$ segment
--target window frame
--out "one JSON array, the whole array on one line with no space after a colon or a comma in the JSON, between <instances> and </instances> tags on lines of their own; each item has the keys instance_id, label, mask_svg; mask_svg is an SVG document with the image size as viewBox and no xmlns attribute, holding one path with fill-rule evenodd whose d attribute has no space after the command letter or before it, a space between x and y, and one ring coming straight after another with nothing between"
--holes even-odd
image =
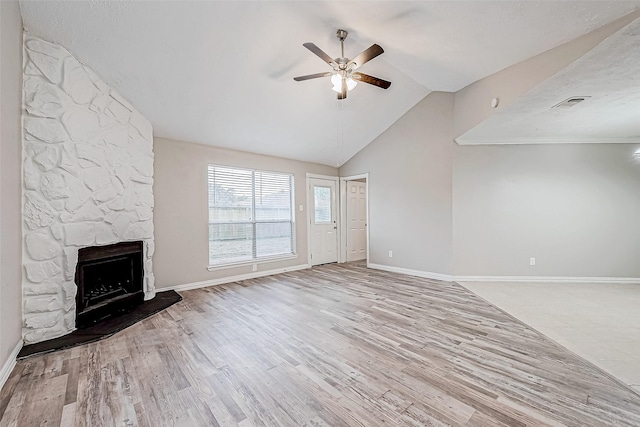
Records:
<instances>
[{"instance_id":1,"label":"window frame","mask_svg":"<svg viewBox=\"0 0 640 427\"><path fill-rule=\"evenodd\" d=\"M296 243L295 192L295 178L293 173L278 171L273 171L232 166L212 163L207 163L207 209L208 231L208 242L212 242L210 227L213 224L221 224L250 225L252 230L252 258L249 260L226 262L211 264L211 249L209 243L208 256L208 265L207 269L210 271L241 266L267 263L276 261L280 261L298 258ZM211 221L211 204L209 188L210 168L222 168L251 173L251 221ZM258 220L256 213L256 173L274 174L288 176L290 184L290 204L291 220ZM291 228L291 253L257 256L257 224L290 224Z\"/></svg>"}]
</instances>

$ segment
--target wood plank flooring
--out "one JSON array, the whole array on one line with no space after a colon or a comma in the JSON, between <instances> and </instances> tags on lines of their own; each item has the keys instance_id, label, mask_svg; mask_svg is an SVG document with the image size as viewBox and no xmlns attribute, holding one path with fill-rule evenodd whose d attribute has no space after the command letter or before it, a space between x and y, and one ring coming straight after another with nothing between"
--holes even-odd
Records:
<instances>
[{"instance_id":1,"label":"wood plank flooring","mask_svg":"<svg viewBox=\"0 0 640 427\"><path fill-rule=\"evenodd\" d=\"M0 394L0 427L9 426L301 426L543 426L640 426L640 396L593 366L458 285L366 269L363 265L329 265L285 274L185 292L183 301L104 341L20 361Z\"/></svg>"}]
</instances>

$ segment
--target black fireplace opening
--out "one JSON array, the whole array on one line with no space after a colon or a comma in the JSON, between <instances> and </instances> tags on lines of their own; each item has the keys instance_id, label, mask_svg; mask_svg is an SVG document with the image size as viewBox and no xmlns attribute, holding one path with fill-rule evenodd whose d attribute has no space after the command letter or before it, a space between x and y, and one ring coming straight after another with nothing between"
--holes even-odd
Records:
<instances>
[{"instance_id":1,"label":"black fireplace opening","mask_svg":"<svg viewBox=\"0 0 640 427\"><path fill-rule=\"evenodd\" d=\"M93 325L107 318L127 312L144 301L143 284L144 273L143 266L143 241L125 242L109 245L83 248L79 250L75 277L77 286L76 307L76 328L83 328Z\"/></svg>"}]
</instances>

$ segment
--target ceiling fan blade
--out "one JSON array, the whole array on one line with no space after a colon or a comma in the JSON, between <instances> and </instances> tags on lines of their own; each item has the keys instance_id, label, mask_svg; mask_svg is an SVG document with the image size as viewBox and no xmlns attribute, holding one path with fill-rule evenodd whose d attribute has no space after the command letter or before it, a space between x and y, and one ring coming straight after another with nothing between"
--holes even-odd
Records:
<instances>
[{"instance_id":1,"label":"ceiling fan blade","mask_svg":"<svg viewBox=\"0 0 640 427\"><path fill-rule=\"evenodd\" d=\"M294 78L295 81L301 81L318 78L327 77L332 75L334 73L330 72L324 72L322 73L318 73L307 75L295 77Z\"/></svg>"},{"instance_id":2,"label":"ceiling fan blade","mask_svg":"<svg viewBox=\"0 0 640 427\"><path fill-rule=\"evenodd\" d=\"M335 68L338 66L335 62L333 58L332 58L322 50L313 43L309 42L303 44L303 46L319 57L330 65Z\"/></svg>"},{"instance_id":3,"label":"ceiling fan blade","mask_svg":"<svg viewBox=\"0 0 640 427\"><path fill-rule=\"evenodd\" d=\"M378 44L374 44L364 51L348 62L347 68L355 69L361 66L367 62L383 53L384 51L381 46L377 45Z\"/></svg>"},{"instance_id":4,"label":"ceiling fan blade","mask_svg":"<svg viewBox=\"0 0 640 427\"><path fill-rule=\"evenodd\" d=\"M352 73L352 78L356 80L376 86L385 89L389 89L391 82L375 77L365 74L358 72Z\"/></svg>"}]
</instances>

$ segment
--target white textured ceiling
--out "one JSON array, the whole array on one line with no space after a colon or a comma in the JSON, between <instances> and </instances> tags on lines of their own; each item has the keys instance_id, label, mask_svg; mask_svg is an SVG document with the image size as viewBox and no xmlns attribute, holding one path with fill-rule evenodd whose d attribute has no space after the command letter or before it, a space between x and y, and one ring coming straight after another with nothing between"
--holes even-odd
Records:
<instances>
[{"instance_id":1,"label":"white textured ceiling","mask_svg":"<svg viewBox=\"0 0 640 427\"><path fill-rule=\"evenodd\" d=\"M370 142L432 90L455 91L483 77L577 37L638 8L639 1L535 1L319 2L243 2L21 1L24 26L36 35L63 45L94 70L152 121L155 135L206 144L334 165L343 163ZM301 46L310 40L334 57L339 55L339 44L334 35L338 27L350 31L345 50L349 58L376 42L382 46L386 53L363 66L361 71L393 82L387 91L362 83L340 104L326 79L294 83L294 76L330 70L329 66Z\"/></svg>"},{"instance_id":2,"label":"white textured ceiling","mask_svg":"<svg viewBox=\"0 0 640 427\"><path fill-rule=\"evenodd\" d=\"M640 17L602 42L584 55L526 93L504 109L498 111L482 123L457 138L457 142L462 145L483 144L562 143L640 143ZM557 104L571 97L588 97L585 101L568 108L551 108Z\"/></svg>"}]
</instances>

